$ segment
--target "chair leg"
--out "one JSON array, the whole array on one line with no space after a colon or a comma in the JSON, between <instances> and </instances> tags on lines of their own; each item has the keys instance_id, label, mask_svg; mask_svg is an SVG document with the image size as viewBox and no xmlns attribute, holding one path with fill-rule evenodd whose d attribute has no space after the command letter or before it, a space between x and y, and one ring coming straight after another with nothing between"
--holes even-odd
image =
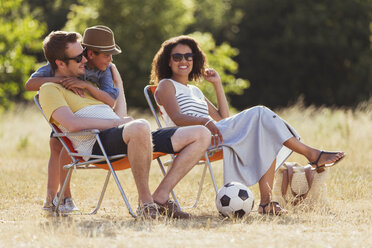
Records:
<instances>
[{"instance_id":1,"label":"chair leg","mask_svg":"<svg viewBox=\"0 0 372 248\"><path fill-rule=\"evenodd\" d=\"M124 190L123 190L119 180L115 172L112 168L112 167L110 162L109 166L112 174L118 187L124 201L127 207L129 212L132 216L132 217L136 218L138 216L136 216L131 208L130 204L124 192Z\"/></svg>"},{"instance_id":2,"label":"chair leg","mask_svg":"<svg viewBox=\"0 0 372 248\"><path fill-rule=\"evenodd\" d=\"M204 161L204 166L201 178L199 185L199 186L196 199L193 205L185 207L186 208L188 209L196 207L201 195L202 188L204 183L205 176L206 174L207 165Z\"/></svg>"},{"instance_id":3,"label":"chair leg","mask_svg":"<svg viewBox=\"0 0 372 248\"><path fill-rule=\"evenodd\" d=\"M207 166L209 169L210 175L211 177L215 192L217 195L218 190L212 167L209 158L207 151L205 154L205 158L206 160L204 163L205 166L204 167L202 176L200 182L199 189L198 191L196 200L192 206L186 207L188 208L192 208L196 207L197 204L200 198L201 193L203 184L204 184L204 182Z\"/></svg>"},{"instance_id":4,"label":"chair leg","mask_svg":"<svg viewBox=\"0 0 372 248\"><path fill-rule=\"evenodd\" d=\"M205 159L206 157L206 162L209 168L210 174L213 184L215 191L216 195L218 191L218 189L214 175L212 167L207 153L206 152Z\"/></svg>"},{"instance_id":5,"label":"chair leg","mask_svg":"<svg viewBox=\"0 0 372 248\"><path fill-rule=\"evenodd\" d=\"M98 133L96 136L96 139L106 160L107 164L108 165L111 172L117 185L123 199L125 203L130 214L135 218L137 217L134 213L126 196L119 180L114 169L113 168L111 163L109 160L102 143L100 139Z\"/></svg>"},{"instance_id":6,"label":"chair leg","mask_svg":"<svg viewBox=\"0 0 372 248\"><path fill-rule=\"evenodd\" d=\"M104 184L103 188L101 192L101 194L96 207L94 210L89 213L89 215L91 215L96 214L100 207L105 193L106 191L109 180L110 179L111 171L108 171Z\"/></svg>"}]
</instances>

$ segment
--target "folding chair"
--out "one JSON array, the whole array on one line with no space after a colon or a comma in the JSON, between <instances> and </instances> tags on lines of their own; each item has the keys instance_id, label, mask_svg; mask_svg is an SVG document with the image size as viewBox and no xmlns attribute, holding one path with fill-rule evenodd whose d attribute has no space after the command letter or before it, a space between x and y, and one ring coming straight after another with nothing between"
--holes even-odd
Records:
<instances>
[{"instance_id":1,"label":"folding chair","mask_svg":"<svg viewBox=\"0 0 372 248\"><path fill-rule=\"evenodd\" d=\"M34 98L35 103L53 130L53 137L57 137L70 156L73 161L69 164L64 166L64 169L69 170L59 195L63 196L68 182L71 177L73 169L103 169L108 171L98 202L94 210L88 213L77 213L80 214L85 214L89 215L96 214L100 207L109 181L110 175L112 174L130 215L136 218L136 216L133 211L117 176L115 171L122 170L130 168L129 160L126 154L122 154L111 156L107 156L99 137L99 130L95 129L77 132L63 132L55 125L49 122L44 113L39 102L39 98L38 93ZM75 151L69 138L72 136L95 136L100 147L103 155L90 155L91 160L85 162L82 157L85 154L80 154ZM158 153L153 153L153 159L157 159L158 163L162 165L161 161L159 157L165 155L165 153L156 152ZM58 216L60 211L58 210L62 197L59 197L55 212ZM171 193L175 196L174 192ZM177 205L178 201L176 201Z\"/></svg>"},{"instance_id":2,"label":"folding chair","mask_svg":"<svg viewBox=\"0 0 372 248\"><path fill-rule=\"evenodd\" d=\"M221 145L220 147L215 148L211 148L206 151L204 156L198 163L198 165L204 164L204 167L199 185L199 187L196 198L194 204L185 208L194 208L197 204L200 198L201 193L204 182L206 171L208 167L216 195L218 190L216 182L211 164L211 162L217 161L223 159L223 154ZM156 104L154 97L155 91L157 86L153 85L147 85L144 89L144 94L150 109L156 121L159 128L162 128L162 125L158 116L158 112L162 118L162 111L157 107L157 111L155 110L153 102ZM163 163L159 166L163 167ZM167 164L168 162L164 163ZM164 169L161 170L165 171ZM151 98L150 96L151 93Z\"/></svg>"}]
</instances>

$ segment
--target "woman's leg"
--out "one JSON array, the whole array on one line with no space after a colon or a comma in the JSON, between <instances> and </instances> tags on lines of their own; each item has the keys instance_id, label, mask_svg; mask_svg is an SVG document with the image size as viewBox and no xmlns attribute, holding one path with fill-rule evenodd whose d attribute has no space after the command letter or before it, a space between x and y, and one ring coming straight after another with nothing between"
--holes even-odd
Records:
<instances>
[{"instance_id":1,"label":"woman's leg","mask_svg":"<svg viewBox=\"0 0 372 248\"><path fill-rule=\"evenodd\" d=\"M271 193L273 185L275 170L276 159L275 159L266 173L263 175L259 181L260 196L261 196L260 202L262 203L266 203L270 201L271 199Z\"/></svg>"},{"instance_id":2,"label":"woman's leg","mask_svg":"<svg viewBox=\"0 0 372 248\"><path fill-rule=\"evenodd\" d=\"M272 195L272 191L274 179L276 162L276 159L275 159L268 170L261 178L259 181L260 197L260 204L258 211L259 213L270 212L275 214L276 215L284 214L288 212L287 211L279 206L275 204L270 204ZM263 210L262 205L265 206Z\"/></svg>"},{"instance_id":3,"label":"woman's leg","mask_svg":"<svg viewBox=\"0 0 372 248\"><path fill-rule=\"evenodd\" d=\"M322 156L320 156L321 151L317 149L311 147L303 143L293 136L292 138L291 138L284 142L284 145L295 152L303 155L307 158L309 162L313 162L316 161L319 157L318 166L326 165L324 164L330 164L334 163L344 157L344 152L342 152L322 153Z\"/></svg>"}]
</instances>

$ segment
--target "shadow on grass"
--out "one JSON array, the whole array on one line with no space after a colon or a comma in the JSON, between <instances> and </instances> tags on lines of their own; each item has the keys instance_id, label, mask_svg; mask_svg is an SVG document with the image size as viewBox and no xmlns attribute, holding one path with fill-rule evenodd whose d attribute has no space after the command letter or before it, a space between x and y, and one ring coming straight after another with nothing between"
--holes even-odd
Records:
<instances>
[{"instance_id":1,"label":"shadow on grass","mask_svg":"<svg viewBox=\"0 0 372 248\"><path fill-rule=\"evenodd\" d=\"M154 220L149 220L135 219L128 216L116 216L112 215L100 216L82 216L50 217L45 221L40 223L40 227L45 231L55 233L66 232L70 233L75 232L80 235L88 237L95 237L99 236L108 237L115 237L129 231L136 232L148 232L157 231L160 229L167 229L196 230L211 230L223 227L227 225L244 224L242 225L263 224L273 223L281 225L285 225L298 224L305 221L303 219L289 215L285 216L263 216L256 213L252 213L244 218L231 219L220 216L203 214L201 215L195 215L189 220L181 220L165 218Z\"/></svg>"}]
</instances>

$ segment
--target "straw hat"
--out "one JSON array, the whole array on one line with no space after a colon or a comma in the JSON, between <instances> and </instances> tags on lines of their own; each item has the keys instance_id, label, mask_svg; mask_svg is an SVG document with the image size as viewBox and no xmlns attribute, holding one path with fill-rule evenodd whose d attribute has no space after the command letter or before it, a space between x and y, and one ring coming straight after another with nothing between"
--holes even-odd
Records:
<instances>
[{"instance_id":1,"label":"straw hat","mask_svg":"<svg viewBox=\"0 0 372 248\"><path fill-rule=\"evenodd\" d=\"M120 47L117 45L115 43L113 31L109 28L105 26L101 25L97 25L97 26L90 27L86 29L84 33L82 45L86 47L87 49L91 49L98 52L101 52L114 55L118 54L122 52Z\"/></svg>"}]
</instances>

